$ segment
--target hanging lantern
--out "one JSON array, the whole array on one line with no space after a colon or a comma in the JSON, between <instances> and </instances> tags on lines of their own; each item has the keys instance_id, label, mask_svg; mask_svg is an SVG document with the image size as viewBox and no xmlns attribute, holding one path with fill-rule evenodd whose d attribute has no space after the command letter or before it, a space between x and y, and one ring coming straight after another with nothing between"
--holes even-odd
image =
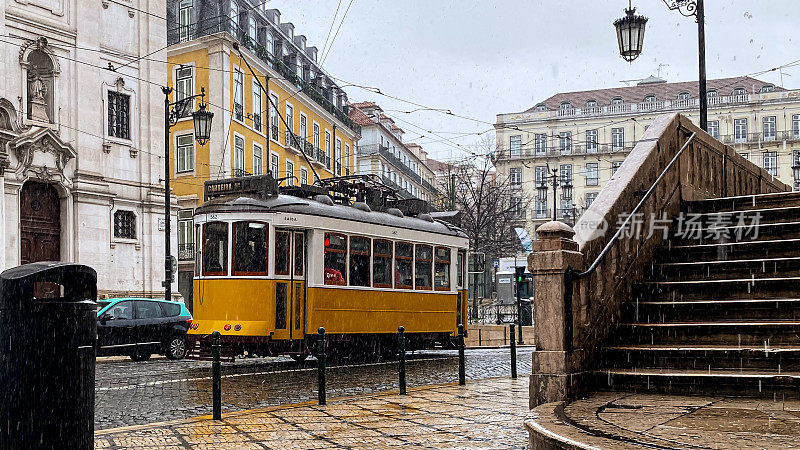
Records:
<instances>
[{"instance_id":1,"label":"hanging lantern","mask_svg":"<svg viewBox=\"0 0 800 450\"><path fill-rule=\"evenodd\" d=\"M641 54L642 50L645 27L648 20L646 17L635 15L636 8L629 8L625 10L626 16L615 21L614 25L616 29L620 54L626 61L631 62Z\"/></svg>"},{"instance_id":2,"label":"hanging lantern","mask_svg":"<svg viewBox=\"0 0 800 450\"><path fill-rule=\"evenodd\" d=\"M201 103L198 110L192 113L193 120L194 124L195 136L196 141L201 145L204 145L210 140L211 126L214 114L206 109L208 105Z\"/></svg>"},{"instance_id":3,"label":"hanging lantern","mask_svg":"<svg viewBox=\"0 0 800 450\"><path fill-rule=\"evenodd\" d=\"M561 189L562 187L562 198L567 201L571 200L572 196L572 191L573 187L572 183L568 180L562 182Z\"/></svg>"},{"instance_id":4,"label":"hanging lantern","mask_svg":"<svg viewBox=\"0 0 800 450\"><path fill-rule=\"evenodd\" d=\"M537 200L541 203L545 203L548 190L546 182L543 179L537 186L536 188L537 192Z\"/></svg>"}]
</instances>

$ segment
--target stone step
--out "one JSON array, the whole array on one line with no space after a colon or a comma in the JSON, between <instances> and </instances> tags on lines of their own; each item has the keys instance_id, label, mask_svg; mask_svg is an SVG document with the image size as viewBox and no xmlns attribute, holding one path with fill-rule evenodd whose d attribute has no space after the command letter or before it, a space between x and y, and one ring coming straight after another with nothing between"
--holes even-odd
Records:
<instances>
[{"instance_id":1,"label":"stone step","mask_svg":"<svg viewBox=\"0 0 800 450\"><path fill-rule=\"evenodd\" d=\"M623 369L660 368L701 370L726 369L744 370L749 369L759 369L777 372L800 372L800 346L791 346L785 345L772 347L719 345L621 345L604 347L600 366L609 369Z\"/></svg>"},{"instance_id":2,"label":"stone step","mask_svg":"<svg viewBox=\"0 0 800 450\"><path fill-rule=\"evenodd\" d=\"M800 251L800 238L785 239L781 238L766 239L736 242L717 242L701 244L696 243L690 244L673 245L669 244L660 250L656 251L655 264L673 262L687 262L717 260L732 260L766 258L789 257L797 256Z\"/></svg>"},{"instance_id":3,"label":"stone step","mask_svg":"<svg viewBox=\"0 0 800 450\"><path fill-rule=\"evenodd\" d=\"M700 201L688 202L684 204L682 210L690 213L717 212L726 211L749 210L764 208L769 208L793 206L800 206L800 192L785 192L783 193L777 193L741 196L710 199Z\"/></svg>"},{"instance_id":4,"label":"stone step","mask_svg":"<svg viewBox=\"0 0 800 450\"><path fill-rule=\"evenodd\" d=\"M632 344L661 345L711 345L746 346L765 346L800 345L800 320L777 320L682 321L649 323L645 322L624 322L620 324L609 345Z\"/></svg>"},{"instance_id":5,"label":"stone step","mask_svg":"<svg viewBox=\"0 0 800 450\"><path fill-rule=\"evenodd\" d=\"M715 212L686 212L682 215L683 219L675 219L672 224L677 228L680 224L689 222L694 223L700 223L705 225L712 224L736 224L742 221L749 224L756 216L759 223L768 223L789 220L793 220L800 219L800 201L797 205L781 206L758 208L746 208L733 211Z\"/></svg>"},{"instance_id":6,"label":"stone step","mask_svg":"<svg viewBox=\"0 0 800 450\"><path fill-rule=\"evenodd\" d=\"M800 299L795 298L791 299L738 299L687 301L653 301L625 302L622 306L622 320L628 322L644 322L648 323L659 322L715 321L746 320L800 320Z\"/></svg>"},{"instance_id":7,"label":"stone step","mask_svg":"<svg viewBox=\"0 0 800 450\"><path fill-rule=\"evenodd\" d=\"M731 225L718 225L705 228L696 227L685 229L685 234L678 234L673 230L669 245L676 246L739 242L749 242L782 239L800 239L800 220L785 220L769 223L751 222L741 225L737 224Z\"/></svg>"},{"instance_id":8,"label":"stone step","mask_svg":"<svg viewBox=\"0 0 800 450\"><path fill-rule=\"evenodd\" d=\"M760 277L769 275L774 276L800 276L800 256L783 257L740 259L706 260L683 262L671 262L651 265L648 271L648 281L692 281L704 279L747 278L753 276Z\"/></svg>"},{"instance_id":9,"label":"stone step","mask_svg":"<svg viewBox=\"0 0 800 450\"><path fill-rule=\"evenodd\" d=\"M632 301L648 299L654 296L661 298L677 298L681 299L706 298L711 296L735 299L754 298L752 294L757 294L756 298L781 297L792 297L797 294L800 283L800 276L772 276L768 274L760 274L761 276L750 275L751 277L690 280L676 281L647 281L634 285Z\"/></svg>"},{"instance_id":10,"label":"stone step","mask_svg":"<svg viewBox=\"0 0 800 450\"><path fill-rule=\"evenodd\" d=\"M800 372L778 372L758 370L730 370L724 369L700 370L642 369L602 369L593 372L594 385L600 389L611 389L641 392L663 393L689 395L728 395L761 397L774 400L795 399L800 395Z\"/></svg>"}]
</instances>

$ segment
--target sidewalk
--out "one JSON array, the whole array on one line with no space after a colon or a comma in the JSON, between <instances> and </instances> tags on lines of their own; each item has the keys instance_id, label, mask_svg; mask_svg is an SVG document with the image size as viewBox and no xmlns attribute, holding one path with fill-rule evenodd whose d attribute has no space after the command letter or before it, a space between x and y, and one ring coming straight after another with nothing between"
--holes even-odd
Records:
<instances>
[{"instance_id":1,"label":"sidewalk","mask_svg":"<svg viewBox=\"0 0 800 450\"><path fill-rule=\"evenodd\" d=\"M222 414L222 421L212 421L210 416L100 431L95 434L95 448L164 448L175 449L198 448L258 448L332 448L365 449L401 447L410 448L472 448L517 449L527 446L528 435L521 423L528 412L528 376L515 379L496 378L467 383L466 387L452 384L410 388L407 396L391 393L328 400L327 406L319 406L313 402Z\"/></svg>"}]
</instances>

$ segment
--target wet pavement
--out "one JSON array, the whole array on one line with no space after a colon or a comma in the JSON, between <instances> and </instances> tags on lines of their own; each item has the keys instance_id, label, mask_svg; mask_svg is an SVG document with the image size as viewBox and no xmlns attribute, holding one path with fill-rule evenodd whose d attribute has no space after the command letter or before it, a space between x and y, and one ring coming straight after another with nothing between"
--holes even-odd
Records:
<instances>
[{"instance_id":1,"label":"wet pavement","mask_svg":"<svg viewBox=\"0 0 800 450\"><path fill-rule=\"evenodd\" d=\"M662 395L613 392L601 392L566 405L561 416L554 404L541 405L531 413L533 420L526 421L526 426L546 430L549 437L558 436L558 440L576 442L597 448L722 449L783 449L800 448L800 400L795 400Z\"/></svg>"},{"instance_id":2,"label":"wet pavement","mask_svg":"<svg viewBox=\"0 0 800 450\"><path fill-rule=\"evenodd\" d=\"M372 449L377 448L472 448L517 449L526 447L528 439L521 420L528 411L528 376L514 380L507 377L468 382L465 387L453 384L413 388L404 397L394 392L330 400L325 407L311 403L290 405L223 414L222 421L212 421L209 416L99 432L95 436L95 448L213 448L217 449L324 448Z\"/></svg>"},{"instance_id":3,"label":"wet pavement","mask_svg":"<svg viewBox=\"0 0 800 450\"><path fill-rule=\"evenodd\" d=\"M97 430L200 416L211 412L211 363L207 361L179 361L157 360L138 362L112 360L97 363L96 373L95 428ZM234 363L222 363L222 390L223 412L227 412L304 402L317 398L317 375L316 362L313 358L299 364L287 358L259 358L238 360ZM328 398L369 394L398 389L397 361L329 367L327 371ZM457 353L453 351L426 351L408 355L407 382L409 387L443 384L457 381ZM509 349L467 349L466 354L466 373L468 381L510 375ZM520 347L518 351L518 370L521 377L530 373L531 347Z\"/></svg>"}]
</instances>

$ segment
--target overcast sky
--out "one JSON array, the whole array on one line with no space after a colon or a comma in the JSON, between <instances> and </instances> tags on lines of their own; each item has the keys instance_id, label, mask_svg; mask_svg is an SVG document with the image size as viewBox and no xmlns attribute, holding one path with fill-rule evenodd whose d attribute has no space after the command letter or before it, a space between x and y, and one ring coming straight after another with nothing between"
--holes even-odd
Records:
<instances>
[{"instance_id":1,"label":"overcast sky","mask_svg":"<svg viewBox=\"0 0 800 450\"><path fill-rule=\"evenodd\" d=\"M697 80L697 27L695 21L667 8L662 0L640 0L632 2L638 13L648 17L643 54L630 65L619 57L613 21L623 16L628 0L521 1L353 0L323 66L330 74L351 83L380 88L382 92L431 107L442 108L476 120L467 120L428 111L403 114L416 106L353 87L345 87L351 101L376 101L404 129L406 142L417 141L436 159L459 158L463 151L472 151L478 138L464 133L479 133L490 129L498 113L520 112L555 93L622 86L621 80L638 79L657 74L661 63L661 76L669 81ZM706 0L706 45L708 78L718 78L745 75L800 60L800 12L798 0ZM281 20L294 22L296 34L302 34L322 52L339 0L272 0L267 6L281 10ZM784 69L783 84L778 70L758 78L789 88L800 87L800 65ZM350 0L342 0L331 35L335 33Z\"/></svg>"}]
</instances>

